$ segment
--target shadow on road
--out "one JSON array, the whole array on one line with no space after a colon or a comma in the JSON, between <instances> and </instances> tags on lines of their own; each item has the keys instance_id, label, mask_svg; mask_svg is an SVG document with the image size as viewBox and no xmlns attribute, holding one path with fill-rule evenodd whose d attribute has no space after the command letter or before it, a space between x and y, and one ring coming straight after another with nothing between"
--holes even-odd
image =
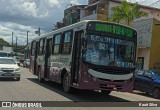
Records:
<instances>
[{"instance_id":1,"label":"shadow on road","mask_svg":"<svg viewBox=\"0 0 160 110\"><path fill-rule=\"evenodd\" d=\"M70 94L64 92L62 88L62 86L59 86L61 85L53 82L47 82L43 83L37 82L39 81L35 78L26 78L29 80L41 86L45 87L45 88L57 93L67 98L68 98L73 101L85 101L96 102L94 101L99 102L129 102L129 100L127 100L113 96L111 95L107 96L95 91L79 90L75 90L74 93Z\"/></svg>"},{"instance_id":2,"label":"shadow on road","mask_svg":"<svg viewBox=\"0 0 160 110\"><path fill-rule=\"evenodd\" d=\"M0 82L3 81L11 81L9 82L14 81L15 83L16 80L12 78L0 78Z\"/></svg>"}]
</instances>

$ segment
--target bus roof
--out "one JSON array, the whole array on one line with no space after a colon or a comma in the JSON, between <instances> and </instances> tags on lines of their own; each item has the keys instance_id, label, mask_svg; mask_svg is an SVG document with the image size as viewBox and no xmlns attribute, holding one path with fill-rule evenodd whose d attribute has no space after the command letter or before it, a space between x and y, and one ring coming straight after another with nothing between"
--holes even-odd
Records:
<instances>
[{"instance_id":1,"label":"bus roof","mask_svg":"<svg viewBox=\"0 0 160 110\"><path fill-rule=\"evenodd\" d=\"M0 59L14 59L11 57L0 57Z\"/></svg>"},{"instance_id":2,"label":"bus roof","mask_svg":"<svg viewBox=\"0 0 160 110\"><path fill-rule=\"evenodd\" d=\"M42 35L38 37L33 39L32 41L40 39L46 37L54 35L52 34L57 34L61 32L61 31L65 31L70 30L76 28L83 27L81 26L86 26L88 22L92 22L90 21L95 22L109 23L110 23L122 26L127 27L135 31L137 31L133 28L123 24L119 24L114 22L103 21L97 20L84 20L79 22L78 22L68 26L55 30L48 33L42 34ZM77 26L78 24L79 26L80 27Z\"/></svg>"},{"instance_id":3,"label":"bus roof","mask_svg":"<svg viewBox=\"0 0 160 110\"><path fill-rule=\"evenodd\" d=\"M6 53L10 54L11 52L4 51L0 51L0 53Z\"/></svg>"}]
</instances>

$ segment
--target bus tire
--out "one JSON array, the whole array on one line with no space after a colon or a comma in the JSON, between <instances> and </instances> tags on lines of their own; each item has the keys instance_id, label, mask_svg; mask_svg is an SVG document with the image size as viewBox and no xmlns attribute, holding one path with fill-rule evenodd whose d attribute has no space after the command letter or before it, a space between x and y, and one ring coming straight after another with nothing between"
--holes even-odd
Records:
<instances>
[{"instance_id":1,"label":"bus tire","mask_svg":"<svg viewBox=\"0 0 160 110\"><path fill-rule=\"evenodd\" d=\"M38 81L41 83L45 82L44 81L44 80L41 76L41 70L42 69L38 68Z\"/></svg>"},{"instance_id":2,"label":"bus tire","mask_svg":"<svg viewBox=\"0 0 160 110\"><path fill-rule=\"evenodd\" d=\"M71 93L72 91L72 89L70 85L70 80L69 82L70 79L68 74L66 72L63 77L63 82L62 83L63 87L63 91L67 93Z\"/></svg>"},{"instance_id":3,"label":"bus tire","mask_svg":"<svg viewBox=\"0 0 160 110\"><path fill-rule=\"evenodd\" d=\"M159 99L160 97L160 89L156 88L153 90L153 97L157 99Z\"/></svg>"},{"instance_id":4,"label":"bus tire","mask_svg":"<svg viewBox=\"0 0 160 110\"><path fill-rule=\"evenodd\" d=\"M101 93L105 95L108 95L112 92L109 90L101 90Z\"/></svg>"}]
</instances>

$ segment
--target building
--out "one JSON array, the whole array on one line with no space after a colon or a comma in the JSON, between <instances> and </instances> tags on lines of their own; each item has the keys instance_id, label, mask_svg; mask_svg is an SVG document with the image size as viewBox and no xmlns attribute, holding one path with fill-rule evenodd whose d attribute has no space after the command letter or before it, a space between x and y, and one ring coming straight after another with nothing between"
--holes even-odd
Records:
<instances>
[{"instance_id":1,"label":"building","mask_svg":"<svg viewBox=\"0 0 160 110\"><path fill-rule=\"evenodd\" d=\"M13 51L12 47L0 46L0 57L7 57L11 56L11 54Z\"/></svg>"},{"instance_id":2,"label":"building","mask_svg":"<svg viewBox=\"0 0 160 110\"><path fill-rule=\"evenodd\" d=\"M82 9L83 11L83 8L87 5L74 5L70 4L72 5L68 8L64 10L64 16L63 20L58 22L54 25L54 29L52 30L55 30L63 27L66 26L73 24L80 21L80 13Z\"/></svg>"},{"instance_id":3,"label":"building","mask_svg":"<svg viewBox=\"0 0 160 110\"><path fill-rule=\"evenodd\" d=\"M92 19L93 20L102 20L107 21L110 17L111 19L111 15L112 13L111 8L114 7L121 5L121 0L89 0L88 2L88 6L87 6L82 10L81 11L81 16L80 14L81 21L84 20ZM160 9L147 6L141 5L140 4L141 10L142 10L148 13L149 13L149 17L146 18L155 18L159 20L160 20ZM144 18L140 18L138 19L142 19Z\"/></svg>"},{"instance_id":4,"label":"building","mask_svg":"<svg viewBox=\"0 0 160 110\"><path fill-rule=\"evenodd\" d=\"M108 9L108 1L106 0L89 0L88 2L88 6L86 6L82 11L81 9L80 17L80 21L84 20L88 20L88 19L93 20L97 19L95 20L101 20L105 21L109 19L107 17L108 11L107 13Z\"/></svg>"},{"instance_id":5,"label":"building","mask_svg":"<svg viewBox=\"0 0 160 110\"><path fill-rule=\"evenodd\" d=\"M137 41L138 45L137 58L137 62L139 66L139 68L144 69L160 69L160 67L158 67L156 66L158 65L160 66L160 59L159 55L160 51L160 21L154 18L150 18L146 19L140 20L134 22L134 27L137 31L138 37Z\"/></svg>"}]
</instances>

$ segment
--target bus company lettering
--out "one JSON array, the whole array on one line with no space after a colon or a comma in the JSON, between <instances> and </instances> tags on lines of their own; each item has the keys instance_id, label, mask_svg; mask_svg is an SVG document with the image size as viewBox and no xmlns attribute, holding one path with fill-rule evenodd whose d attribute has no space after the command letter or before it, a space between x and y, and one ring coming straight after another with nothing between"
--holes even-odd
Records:
<instances>
[{"instance_id":1,"label":"bus company lettering","mask_svg":"<svg viewBox=\"0 0 160 110\"><path fill-rule=\"evenodd\" d=\"M99 49L101 50L105 50L112 51L113 53L114 49L113 47L112 49L112 46L108 44L103 43L99 43ZM106 54L107 54L107 53L106 52Z\"/></svg>"},{"instance_id":2,"label":"bus company lettering","mask_svg":"<svg viewBox=\"0 0 160 110\"><path fill-rule=\"evenodd\" d=\"M114 39L112 38L99 36L92 35L91 38L92 41L101 42L114 43Z\"/></svg>"},{"instance_id":3,"label":"bus company lettering","mask_svg":"<svg viewBox=\"0 0 160 110\"><path fill-rule=\"evenodd\" d=\"M96 23L96 27L95 25L96 31L105 32L107 32L119 35L128 36L126 37L132 38L133 36L133 30L130 29L125 27L113 24L112 25L110 24L102 24Z\"/></svg>"}]
</instances>

